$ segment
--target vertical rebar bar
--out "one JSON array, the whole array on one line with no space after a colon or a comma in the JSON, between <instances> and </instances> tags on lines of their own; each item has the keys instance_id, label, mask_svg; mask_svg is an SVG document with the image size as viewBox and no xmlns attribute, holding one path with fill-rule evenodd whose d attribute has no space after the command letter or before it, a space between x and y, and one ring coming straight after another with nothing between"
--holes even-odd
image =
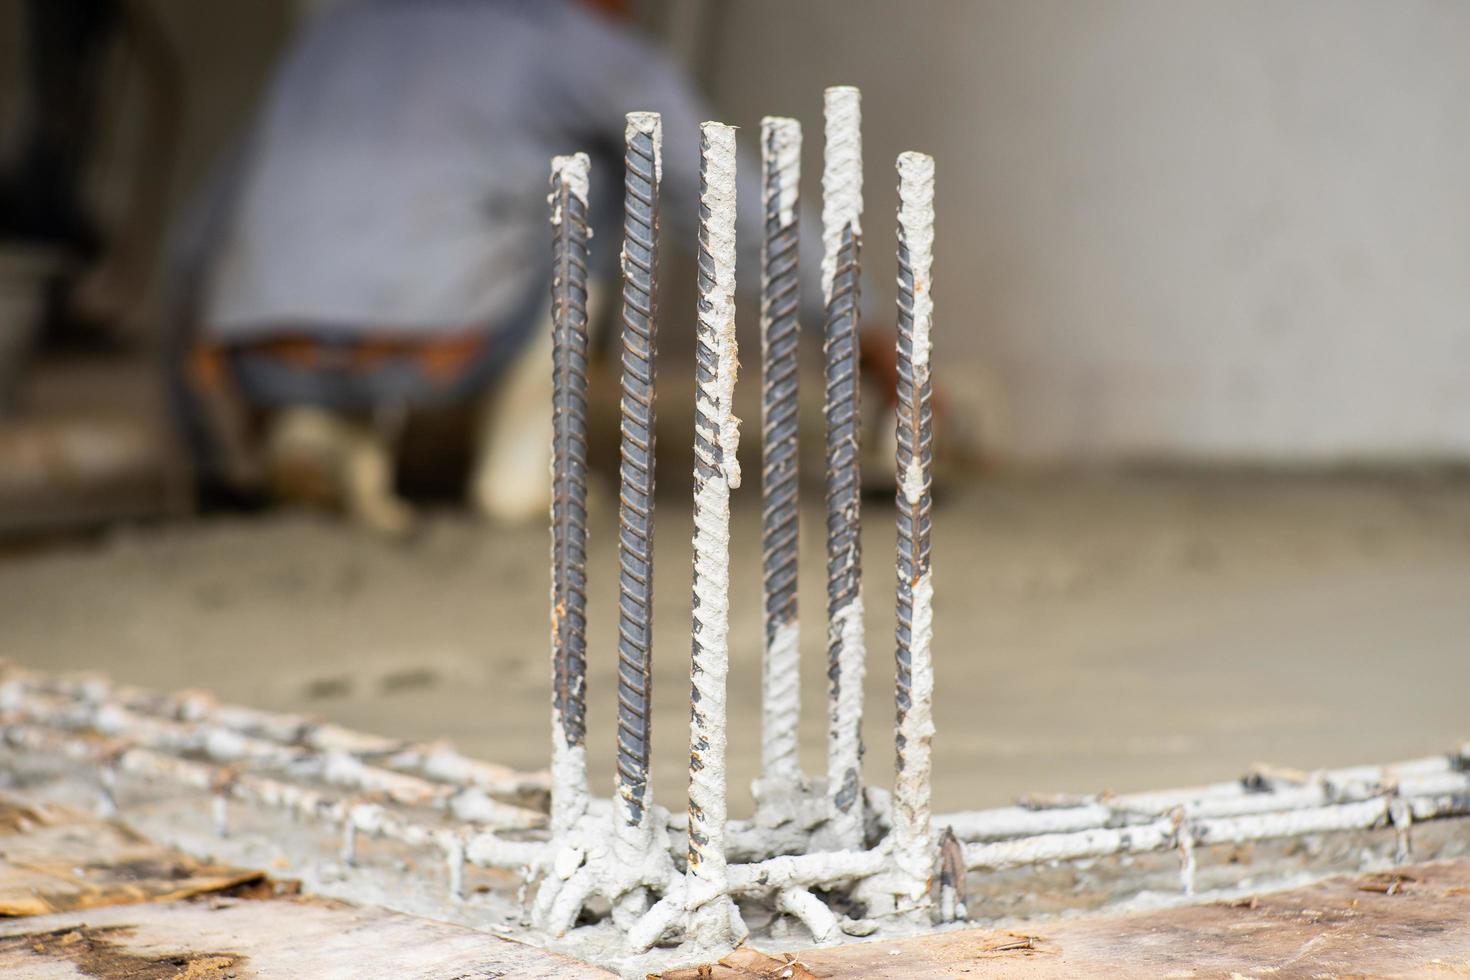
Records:
<instances>
[{"instance_id":1,"label":"vertical rebar bar","mask_svg":"<svg viewBox=\"0 0 1470 980\"><path fill-rule=\"evenodd\" d=\"M862 756L861 730L865 663L861 585L859 350L859 270L861 243L862 175L860 92L845 86L825 90L825 155L823 179L823 265L826 455L827 636L829 693L828 782L834 843L841 848L863 847Z\"/></svg>"},{"instance_id":2,"label":"vertical rebar bar","mask_svg":"<svg viewBox=\"0 0 1470 980\"><path fill-rule=\"evenodd\" d=\"M661 117L655 112L632 112L626 116L623 270L621 439L619 506L619 606L616 825L619 838L639 851L645 847L646 812L651 798L648 786L652 683L652 615L655 454L655 375L659 217L658 203L661 172Z\"/></svg>"},{"instance_id":3,"label":"vertical rebar bar","mask_svg":"<svg viewBox=\"0 0 1470 980\"><path fill-rule=\"evenodd\" d=\"M589 231L587 222L589 159L585 153L554 157L551 166L551 218L553 234L553 273L551 303L553 340L553 451L551 632L553 671L552 825L554 832L566 832L586 810L588 794L585 748L586 602L586 546L587 278Z\"/></svg>"},{"instance_id":4,"label":"vertical rebar bar","mask_svg":"<svg viewBox=\"0 0 1470 980\"><path fill-rule=\"evenodd\" d=\"M926 906L936 857L931 840L931 745L933 733L932 588L930 552L931 516L932 420L930 366L932 314L932 252L934 233L934 160L928 155L906 151L898 157L899 193L898 223L897 402L896 471L900 480L896 493L897 522L896 683L896 768L893 808L895 859L909 886L900 897L900 912Z\"/></svg>"},{"instance_id":5,"label":"vertical rebar bar","mask_svg":"<svg viewBox=\"0 0 1470 980\"><path fill-rule=\"evenodd\" d=\"M698 946L723 946L731 940L736 912L729 896L724 836L727 813L725 756L727 743L726 688L728 671L730 490L739 486L738 421L733 413L733 395L738 364L734 321L736 168L734 127L708 122L701 124L701 182L699 222L694 491L693 587L687 909L689 935Z\"/></svg>"},{"instance_id":6,"label":"vertical rebar bar","mask_svg":"<svg viewBox=\"0 0 1470 980\"><path fill-rule=\"evenodd\" d=\"M764 222L761 253L762 437L762 557L765 634L763 669L762 779L772 783L792 785L801 783L798 731L800 700L799 675L799 637L797 591L799 502L798 477L798 356L799 348L798 205L801 143L800 123L790 118L766 117L762 121L762 151Z\"/></svg>"}]
</instances>

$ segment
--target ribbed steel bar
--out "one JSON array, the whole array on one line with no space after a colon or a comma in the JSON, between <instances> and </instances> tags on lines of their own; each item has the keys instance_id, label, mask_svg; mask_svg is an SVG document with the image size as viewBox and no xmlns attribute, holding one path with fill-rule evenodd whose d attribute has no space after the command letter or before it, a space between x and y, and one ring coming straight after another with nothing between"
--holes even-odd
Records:
<instances>
[{"instance_id":1,"label":"ribbed steel bar","mask_svg":"<svg viewBox=\"0 0 1470 980\"><path fill-rule=\"evenodd\" d=\"M54 678L0 664L0 751L49 755L85 765L125 803L122 781L139 779L192 789L237 813L256 807L281 809L319 827L344 829L361 863L373 860L364 843L379 836L417 847L438 847L455 880L466 862L564 881L551 870L564 867L565 851L555 842L504 837L487 828L501 827L523 835L537 815L514 807L487 813L480 803L465 811L453 803L478 797L481 777L501 767L462 758L433 778L449 785L436 788L381 767L410 765L402 741L231 705L219 705L197 690L166 696L89 679ZM1396 832L1395 861L1409 860L1417 824L1470 814L1469 748L1461 746L1448 753L1381 766L1357 766L1312 773L1256 770L1244 780L1158 792L1138 793L1051 809L1010 808L934 818L934 825L978 834L985 841L964 846L952 835L939 847L950 915L961 916L963 869L992 869L1178 848L1187 857L1202 847L1363 830ZM729 894L774 903L823 935L831 924L796 891L842 891L854 886L881 893L889 888L894 852L886 845L866 851L798 851L775 845L725 869ZM636 950L646 949L678 924L692 881L674 873L671 855L666 866L633 872L634 878L664 894L657 905L625 932ZM587 895L608 896L588 859L552 898L570 911L563 920L570 930ZM1051 814L1114 808L1104 822L1049 819ZM252 833L243 823L230 832ZM1191 862L1184 861L1186 891Z\"/></svg>"},{"instance_id":2,"label":"ribbed steel bar","mask_svg":"<svg viewBox=\"0 0 1470 980\"><path fill-rule=\"evenodd\" d=\"M694 491L693 587L687 907L689 937L701 947L723 946L734 938L733 921L738 919L729 892L725 838L727 814L726 772L729 579L730 489L739 486L738 421L732 412L737 360L734 312L736 168L734 128L710 121L701 126L701 182L699 222Z\"/></svg>"},{"instance_id":3,"label":"ribbed steel bar","mask_svg":"<svg viewBox=\"0 0 1470 980\"><path fill-rule=\"evenodd\" d=\"M771 783L798 784L800 780L798 725L800 703L797 585L798 565L798 353L799 349L798 206L801 141L801 126L795 119L767 117L762 120L762 149L764 222L761 257L762 424L762 556L765 639L763 667L762 777Z\"/></svg>"},{"instance_id":4,"label":"ribbed steel bar","mask_svg":"<svg viewBox=\"0 0 1470 980\"><path fill-rule=\"evenodd\" d=\"M859 91L850 87L836 87L825 90L825 158L823 180L823 262L826 458L827 631L829 700L828 784L834 844L848 849L863 846L862 759L861 725L865 659L861 581L859 353L859 272L861 241L862 183Z\"/></svg>"},{"instance_id":5,"label":"ribbed steel bar","mask_svg":"<svg viewBox=\"0 0 1470 980\"><path fill-rule=\"evenodd\" d=\"M896 495L896 765L893 811L895 858L910 887L901 897L911 908L927 905L935 854L931 839L931 743L934 730L932 709L934 677L932 658L931 481L933 443L930 368L932 315L932 275L934 160L925 154L908 152L899 155L897 396L896 469L899 479Z\"/></svg>"},{"instance_id":6,"label":"ribbed steel bar","mask_svg":"<svg viewBox=\"0 0 1470 980\"><path fill-rule=\"evenodd\" d=\"M589 159L585 153L554 157L551 172L553 249L552 312L553 346L553 496L551 512L552 561L553 759L552 823L555 831L566 831L586 810L588 794L585 742L586 618L587 312L587 278L589 235L587 220Z\"/></svg>"},{"instance_id":7,"label":"ribbed steel bar","mask_svg":"<svg viewBox=\"0 0 1470 980\"><path fill-rule=\"evenodd\" d=\"M619 511L619 605L616 824L623 839L641 847L650 795L648 786L652 682L652 614L655 464L655 366L657 323L657 286L661 120L657 113L629 112L625 132L624 240L623 244L622 379Z\"/></svg>"}]
</instances>

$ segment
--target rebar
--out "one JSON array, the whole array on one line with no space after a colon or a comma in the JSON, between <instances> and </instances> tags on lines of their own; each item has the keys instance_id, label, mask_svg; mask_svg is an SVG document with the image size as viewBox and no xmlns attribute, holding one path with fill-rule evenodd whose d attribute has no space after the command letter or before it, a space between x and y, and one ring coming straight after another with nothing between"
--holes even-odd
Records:
<instances>
[{"instance_id":1,"label":"rebar","mask_svg":"<svg viewBox=\"0 0 1470 980\"><path fill-rule=\"evenodd\" d=\"M421 759L447 751L441 747L413 745L293 717L214 703L197 691L166 697L91 680L76 684L0 664L0 743L9 751L45 754L92 766L100 780L141 779L183 787L237 805L279 808L315 825L351 833L357 863L371 862L370 839L381 838L438 851L451 870L450 894L463 863L555 878L566 852L555 840L511 839L455 812L426 810L412 782L372 800L390 781L343 778L344 797L321 785L355 770L328 761L343 753L362 766L407 767L445 784L455 796L491 776L499 786L543 785L542 777L460 757L439 775L428 774ZM1364 766L1285 776L1256 773L1232 782L1161 792L1129 794L1033 810L1039 804L933 818L936 827L969 818L966 832L1006 832L1010 838L963 845L951 838L940 848L952 914L962 916L964 868L996 868L1173 849L1187 855L1201 847L1359 830L1395 830L1400 861L1411 855L1412 829L1423 822L1470 815L1470 747L1386 766ZM830 936L830 921L799 893L840 893L892 875L893 853L885 844L869 850L759 856L727 868L727 893L789 911L819 935ZM691 880L675 873L672 863L640 872L649 889L662 890L664 899L624 930L633 951L646 949L678 924ZM610 890L598 880L594 845L582 867L568 866L563 888L547 893L563 922L574 924L578 902ZM1101 809L1109 823L1070 833L1056 833L1056 816L1095 818ZM856 933L873 925L842 922L840 928ZM1191 887L1186 860L1183 888Z\"/></svg>"},{"instance_id":2,"label":"rebar","mask_svg":"<svg viewBox=\"0 0 1470 980\"><path fill-rule=\"evenodd\" d=\"M795 119L766 116L762 121L762 150L764 222L761 250L762 435L762 561L765 626L762 683L762 779L768 784L801 785L798 727L800 705L798 604L797 599L799 504L798 458L798 375L799 331L798 220L801 126Z\"/></svg>"},{"instance_id":3,"label":"rebar","mask_svg":"<svg viewBox=\"0 0 1470 980\"><path fill-rule=\"evenodd\" d=\"M900 898L910 907L926 907L935 858L930 823L932 771L933 703L931 542L932 392L929 361L933 306L931 293L934 226L934 160L925 154L909 152L899 155L897 398L896 471L900 478L896 493L897 556L896 613L896 763L893 802L894 857L910 888Z\"/></svg>"},{"instance_id":4,"label":"rebar","mask_svg":"<svg viewBox=\"0 0 1470 980\"><path fill-rule=\"evenodd\" d=\"M711 949L741 938L735 930L739 918L729 894L725 847L727 808L726 776L729 597L729 493L741 483L738 459L738 421L732 412L737 363L734 308L735 266L736 148L734 127L708 122L701 124L696 379L697 384L694 453L694 535L688 852L687 933L695 944Z\"/></svg>"},{"instance_id":5,"label":"rebar","mask_svg":"<svg viewBox=\"0 0 1470 980\"><path fill-rule=\"evenodd\" d=\"M835 87L825 90L825 158L823 178L823 266L826 456L826 532L827 632L829 695L828 778L833 843L840 848L862 848L864 827L861 773L862 753L861 728L865 658L861 585L859 342L862 182L859 90L851 87Z\"/></svg>"},{"instance_id":6,"label":"rebar","mask_svg":"<svg viewBox=\"0 0 1470 980\"><path fill-rule=\"evenodd\" d=\"M1460 815L1470 810L1470 799L1453 791L1401 797L1386 792L1364 801L1243 816L1201 819L1180 819L1180 815L1166 815L1151 822L1118 829L1096 829L1067 834L1048 834L965 846L965 858L968 868L998 869L1056 861L1094 858L1117 854L1137 854L1177 847L1186 836L1191 846L1244 843L1254 841L1389 827L1394 824L1394 799L1406 798L1408 819L1417 820Z\"/></svg>"},{"instance_id":7,"label":"rebar","mask_svg":"<svg viewBox=\"0 0 1470 980\"><path fill-rule=\"evenodd\" d=\"M1462 755L1433 756L1380 767L1355 767L1304 774L1296 782L1261 778L1257 771L1238 780L1174 790L1142 792L1083 799L1053 806L1022 805L935 815L933 825L949 827L964 842L985 842L1143 825L1180 809L1189 818L1213 819L1300 810L1372 799L1397 786L1400 796L1428 796L1455 792L1462 783Z\"/></svg>"},{"instance_id":8,"label":"rebar","mask_svg":"<svg viewBox=\"0 0 1470 980\"><path fill-rule=\"evenodd\" d=\"M627 974L666 956L717 956L746 935L735 897L801 923L818 943L926 923L936 872L940 920L965 917L967 871L1174 849L1180 854L1182 891L1191 895L1201 847L1355 830L1393 830L1397 861L1409 860L1417 822L1470 815L1470 748L1388 767L1357 767L1312 774L1262 768L1235 782L1158 793L1040 798L988 811L931 816L932 665L931 472L933 458L930 368L934 161L916 152L899 156L895 781L892 795L861 783L864 652L859 496L859 273L862 201L860 102L855 88L826 91L823 258L829 715L826 789L807 791L798 761L797 476L797 217L800 129L793 120L769 117L762 124L762 541L764 620L762 775L753 820L728 820L726 767L730 607L730 491L739 486L735 321L735 130L715 122L701 125L689 784L688 811L675 817L653 803L649 789L655 382L661 122L654 112L627 115L624 208L617 761L614 799L590 799L586 763L586 569L588 157L577 153L552 160L550 201L553 231L552 774L522 773L463 757L443 743L409 743L296 716L217 704L207 693L159 695L94 679L54 679L0 663L0 746L57 755L93 768L105 806L117 806L122 778L156 780L187 788L209 805L217 833L246 833L245 806L275 807L337 834L347 863L371 862L373 837L438 851L447 868L449 902L464 897L466 864L517 871L536 887L528 923L542 941L578 933ZM537 808L552 790L550 828ZM646 952L673 940L681 951ZM584 917L611 920L582 931ZM616 955L608 931L627 942Z\"/></svg>"},{"instance_id":9,"label":"rebar","mask_svg":"<svg viewBox=\"0 0 1470 980\"><path fill-rule=\"evenodd\" d=\"M646 814L650 802L649 761L651 730L655 456L657 313L657 281L662 132L660 115L652 112L632 112L626 116L623 249L622 380L619 510L619 597L617 751L616 788L619 805L616 833L636 851L646 847Z\"/></svg>"},{"instance_id":10,"label":"rebar","mask_svg":"<svg viewBox=\"0 0 1470 980\"><path fill-rule=\"evenodd\" d=\"M589 157L580 153L554 157L551 164L553 250L552 311L553 349L553 449L551 634L553 671L552 825L556 832L566 832L586 810L588 795L585 737L586 619L587 319L588 226L587 221Z\"/></svg>"}]
</instances>

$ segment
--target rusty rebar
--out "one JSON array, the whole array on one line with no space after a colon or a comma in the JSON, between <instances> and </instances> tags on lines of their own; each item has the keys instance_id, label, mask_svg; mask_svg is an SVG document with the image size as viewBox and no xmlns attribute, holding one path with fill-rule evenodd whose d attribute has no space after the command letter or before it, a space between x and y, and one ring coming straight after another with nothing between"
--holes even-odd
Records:
<instances>
[{"instance_id":1,"label":"rusty rebar","mask_svg":"<svg viewBox=\"0 0 1470 980\"><path fill-rule=\"evenodd\" d=\"M801 127L795 119L767 117L762 120L762 149L764 224L761 251L762 432L762 563L765 624L763 669L762 778L790 784L800 782L798 726L800 704L798 603L797 598L799 505L798 456L798 373L799 333L798 221Z\"/></svg>"},{"instance_id":2,"label":"rusty rebar","mask_svg":"<svg viewBox=\"0 0 1470 980\"><path fill-rule=\"evenodd\" d=\"M655 455L655 402L661 117L655 113L628 113L625 140L622 344L622 380L619 511L619 610L616 792L619 801L618 828L643 828L650 797L648 785L651 717Z\"/></svg>"},{"instance_id":3,"label":"rusty rebar","mask_svg":"<svg viewBox=\"0 0 1470 980\"><path fill-rule=\"evenodd\" d=\"M586 608L587 324L587 281L589 234L587 221L589 157L581 153L552 159L550 200L553 237L553 274L551 298L553 341L553 496L551 512L552 584L551 633L553 669L553 827L560 832L571 826L586 809L588 792L585 750Z\"/></svg>"},{"instance_id":4,"label":"rusty rebar","mask_svg":"<svg viewBox=\"0 0 1470 980\"><path fill-rule=\"evenodd\" d=\"M859 91L850 87L836 87L825 90L825 161L823 179L823 258L826 461L827 636L829 693L828 787L834 841L840 847L859 848L863 845L862 760L861 722L865 660L861 582L859 341L862 183Z\"/></svg>"},{"instance_id":5,"label":"rusty rebar","mask_svg":"<svg viewBox=\"0 0 1470 980\"><path fill-rule=\"evenodd\" d=\"M735 130L730 126L708 122L701 125L696 376L697 387L694 450L694 537L688 843L688 882L686 893L690 936L698 945L713 947L727 944L733 937L734 908L729 895L725 838L727 814L726 760L727 740L726 686L728 673L730 489L739 486L738 421L732 412L737 359L734 312L736 171Z\"/></svg>"},{"instance_id":6,"label":"rusty rebar","mask_svg":"<svg viewBox=\"0 0 1470 980\"><path fill-rule=\"evenodd\" d=\"M932 275L934 160L925 154L906 152L899 156L897 349L896 498L896 767L893 803L896 860L909 883L900 900L908 908L927 906L934 861L931 834L931 743L934 730L932 708L933 697L931 540L933 439L930 368L932 313Z\"/></svg>"}]
</instances>

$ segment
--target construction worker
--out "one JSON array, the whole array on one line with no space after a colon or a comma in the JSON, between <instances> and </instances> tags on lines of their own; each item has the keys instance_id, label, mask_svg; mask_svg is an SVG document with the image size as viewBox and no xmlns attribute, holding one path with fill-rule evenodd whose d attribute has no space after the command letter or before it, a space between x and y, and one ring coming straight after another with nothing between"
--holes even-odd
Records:
<instances>
[{"instance_id":1,"label":"construction worker","mask_svg":"<svg viewBox=\"0 0 1470 980\"><path fill-rule=\"evenodd\" d=\"M482 514L506 521L544 515L549 498L550 382L548 162L551 155L585 149L593 156L594 304L615 294L625 112L650 109L664 116L663 226L674 242L692 245L698 225L698 122L711 117L687 78L662 51L632 33L607 11L569 0L357 0L322 14L290 45L246 138L214 176L177 237L175 255L177 390L206 475L231 485L325 494L372 528L398 533L412 525L412 511L394 490L393 434L415 410L475 400L480 404L468 498ZM742 280L755 283L761 214L758 166L747 157L739 190ZM802 260L814 274L820 259L818 225L809 219Z\"/></svg>"}]
</instances>

